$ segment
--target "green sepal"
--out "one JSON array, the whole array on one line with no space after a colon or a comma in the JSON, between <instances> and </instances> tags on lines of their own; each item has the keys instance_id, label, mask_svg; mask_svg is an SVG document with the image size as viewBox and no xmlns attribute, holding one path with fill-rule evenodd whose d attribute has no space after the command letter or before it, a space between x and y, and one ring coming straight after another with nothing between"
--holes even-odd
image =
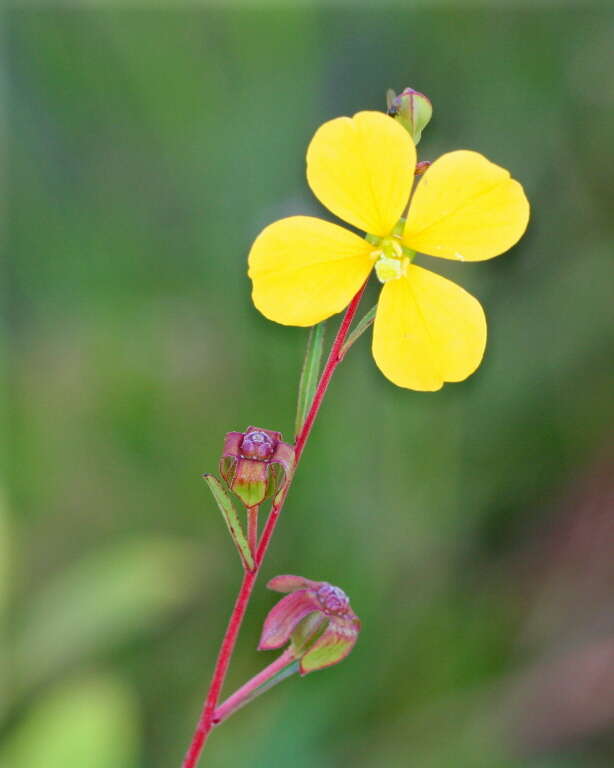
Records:
<instances>
[{"instance_id":1,"label":"green sepal","mask_svg":"<svg viewBox=\"0 0 614 768\"><path fill-rule=\"evenodd\" d=\"M406 217L401 217L396 224L393 230L392 234L402 238L406 223Z\"/></svg>"},{"instance_id":2,"label":"green sepal","mask_svg":"<svg viewBox=\"0 0 614 768\"><path fill-rule=\"evenodd\" d=\"M207 483L227 525L228 530L240 556L242 562L248 570L253 570L254 566L254 560L236 510L231 499L215 476L208 474L204 474L203 478Z\"/></svg>"},{"instance_id":3,"label":"green sepal","mask_svg":"<svg viewBox=\"0 0 614 768\"><path fill-rule=\"evenodd\" d=\"M262 503L265 499L270 489L270 475L267 464L258 460L248 459L239 459L234 470L234 476L230 486L232 491L238 496L243 504L248 508Z\"/></svg>"},{"instance_id":4,"label":"green sepal","mask_svg":"<svg viewBox=\"0 0 614 768\"><path fill-rule=\"evenodd\" d=\"M415 145L419 143L422 132L432 117L433 110L431 100L423 94L411 88L406 88L398 96L392 91L387 91L387 113L403 126L412 137Z\"/></svg>"},{"instance_id":5,"label":"green sepal","mask_svg":"<svg viewBox=\"0 0 614 768\"><path fill-rule=\"evenodd\" d=\"M299 433L303 425L314 396L319 378L324 341L325 321L310 328L304 360L299 385L295 426L295 436Z\"/></svg>"},{"instance_id":6,"label":"green sepal","mask_svg":"<svg viewBox=\"0 0 614 768\"><path fill-rule=\"evenodd\" d=\"M335 616L331 618L326 628L313 643L310 643L306 651L302 656L300 664L300 671L301 675L331 666L345 659L355 645L360 628L360 623L356 616L347 615L341 617Z\"/></svg>"},{"instance_id":7,"label":"green sepal","mask_svg":"<svg viewBox=\"0 0 614 768\"><path fill-rule=\"evenodd\" d=\"M296 656L302 656L307 650L321 635L327 626L328 621L320 612L315 612L308 615L298 623L291 635L292 648Z\"/></svg>"},{"instance_id":8,"label":"green sepal","mask_svg":"<svg viewBox=\"0 0 614 768\"><path fill-rule=\"evenodd\" d=\"M287 483L287 476L284 467L280 464L269 464L269 480L267 486L267 496L276 493L274 500L275 504L279 501Z\"/></svg>"}]
</instances>

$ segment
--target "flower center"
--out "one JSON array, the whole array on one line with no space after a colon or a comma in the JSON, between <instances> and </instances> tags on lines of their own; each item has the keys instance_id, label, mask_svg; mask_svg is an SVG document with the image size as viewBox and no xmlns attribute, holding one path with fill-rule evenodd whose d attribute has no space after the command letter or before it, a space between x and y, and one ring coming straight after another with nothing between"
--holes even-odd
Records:
<instances>
[{"instance_id":1,"label":"flower center","mask_svg":"<svg viewBox=\"0 0 614 768\"><path fill-rule=\"evenodd\" d=\"M406 275L410 259L404 255L403 248L398 237L394 236L382 238L377 249L371 252L370 257L376 261L375 266L375 271L377 276L381 283L385 283L391 280L400 278Z\"/></svg>"}]
</instances>

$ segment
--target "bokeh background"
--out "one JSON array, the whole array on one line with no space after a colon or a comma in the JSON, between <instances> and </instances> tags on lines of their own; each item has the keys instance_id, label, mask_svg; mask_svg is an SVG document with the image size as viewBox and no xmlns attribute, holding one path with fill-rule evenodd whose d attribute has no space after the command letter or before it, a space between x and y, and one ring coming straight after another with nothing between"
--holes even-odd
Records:
<instances>
[{"instance_id":1,"label":"bokeh background","mask_svg":"<svg viewBox=\"0 0 614 768\"><path fill-rule=\"evenodd\" d=\"M244 262L251 242L262 226L283 215L322 213L304 180L304 150L315 128L326 119L364 109L384 109L386 88L416 87L431 96L436 112L419 148L423 160L455 148L477 149L512 171L525 187L534 212L526 238L504 257L482 264L432 263L480 297L489 315L489 348L483 365L469 381L429 395L397 389L378 374L365 336L353 349L333 381L256 591L228 680L229 692L273 657L255 650L262 619L275 600L263 583L283 571L331 581L347 590L365 627L353 654L339 667L284 683L213 734L203 765L263 767L604 768L614 761L614 540L612 298L614 79L614 15L603 7L483 8L324 7L306 4L300 8L12 8L5 12L2 75L4 255L2 259L2 494L0 510L0 763L3 768L166 768L179 765L197 717L240 574L237 558L200 473L215 470L224 433L253 424L292 433L296 386L307 332L267 323L251 306Z\"/></svg>"}]
</instances>

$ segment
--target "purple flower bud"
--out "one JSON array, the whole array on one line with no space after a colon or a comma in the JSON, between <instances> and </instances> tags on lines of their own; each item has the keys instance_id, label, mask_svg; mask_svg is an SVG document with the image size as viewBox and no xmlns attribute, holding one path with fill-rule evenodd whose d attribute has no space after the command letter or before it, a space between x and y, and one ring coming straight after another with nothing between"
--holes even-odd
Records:
<instances>
[{"instance_id":1,"label":"purple flower bud","mask_svg":"<svg viewBox=\"0 0 614 768\"><path fill-rule=\"evenodd\" d=\"M431 161L421 161L416 164L414 175L419 176L423 175L430 166L432 164Z\"/></svg>"},{"instance_id":2,"label":"purple flower bud","mask_svg":"<svg viewBox=\"0 0 614 768\"><path fill-rule=\"evenodd\" d=\"M338 587L333 586L325 582L318 590L316 595L322 610L327 615L334 615L341 616L348 612L349 606L349 600L346 594Z\"/></svg>"},{"instance_id":3,"label":"purple flower bud","mask_svg":"<svg viewBox=\"0 0 614 768\"><path fill-rule=\"evenodd\" d=\"M260 650L279 648L290 640L296 658L300 658L300 670L302 675L337 663L347 656L356 642L360 628L360 621L351 609L349 599L343 590L326 582L317 582L294 575L281 575L271 580L267 586L275 591L288 592L269 613L265 621L259 645Z\"/></svg>"},{"instance_id":4,"label":"purple flower bud","mask_svg":"<svg viewBox=\"0 0 614 768\"><path fill-rule=\"evenodd\" d=\"M282 441L280 432L257 428L250 426L245 433L231 432L226 435L223 452L220 461L220 471L229 488L235 493L248 508L259 504L283 488L294 468L294 447Z\"/></svg>"},{"instance_id":5,"label":"purple flower bud","mask_svg":"<svg viewBox=\"0 0 614 768\"><path fill-rule=\"evenodd\" d=\"M275 449L275 444L273 440L266 431L259 430L246 433L242 441L240 448L242 455L246 458L264 461L271 458Z\"/></svg>"}]
</instances>

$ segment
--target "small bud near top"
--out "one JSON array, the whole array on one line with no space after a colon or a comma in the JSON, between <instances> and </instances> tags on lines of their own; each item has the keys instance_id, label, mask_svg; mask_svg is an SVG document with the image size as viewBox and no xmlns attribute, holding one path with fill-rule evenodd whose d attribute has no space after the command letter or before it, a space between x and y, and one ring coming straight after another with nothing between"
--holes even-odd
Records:
<instances>
[{"instance_id":1,"label":"small bud near top","mask_svg":"<svg viewBox=\"0 0 614 768\"><path fill-rule=\"evenodd\" d=\"M250 426L245 433L231 432L226 434L220 465L220 471L229 488L238 496L246 507L256 506L280 490L290 477L294 467L294 447L282 441L282 433Z\"/></svg>"},{"instance_id":2,"label":"small bud near top","mask_svg":"<svg viewBox=\"0 0 614 768\"><path fill-rule=\"evenodd\" d=\"M397 96L393 90L388 90L387 99L388 114L399 122L409 133L412 137L415 145L419 143L422 132L432 117L432 103L425 95L409 87Z\"/></svg>"},{"instance_id":3,"label":"small bud near top","mask_svg":"<svg viewBox=\"0 0 614 768\"><path fill-rule=\"evenodd\" d=\"M278 648L290 641L296 659L300 659L300 671L302 675L338 663L348 655L357 640L361 622L351 608L349 599L343 590L326 582L318 582L292 575L281 575L271 580L267 586L276 591L289 593L278 602L269 613L265 621L259 645L259 650L269 650Z\"/></svg>"},{"instance_id":4,"label":"small bud near top","mask_svg":"<svg viewBox=\"0 0 614 768\"><path fill-rule=\"evenodd\" d=\"M433 163L430 161L421 161L416 164L414 175L416 176L420 176L424 174Z\"/></svg>"}]
</instances>

